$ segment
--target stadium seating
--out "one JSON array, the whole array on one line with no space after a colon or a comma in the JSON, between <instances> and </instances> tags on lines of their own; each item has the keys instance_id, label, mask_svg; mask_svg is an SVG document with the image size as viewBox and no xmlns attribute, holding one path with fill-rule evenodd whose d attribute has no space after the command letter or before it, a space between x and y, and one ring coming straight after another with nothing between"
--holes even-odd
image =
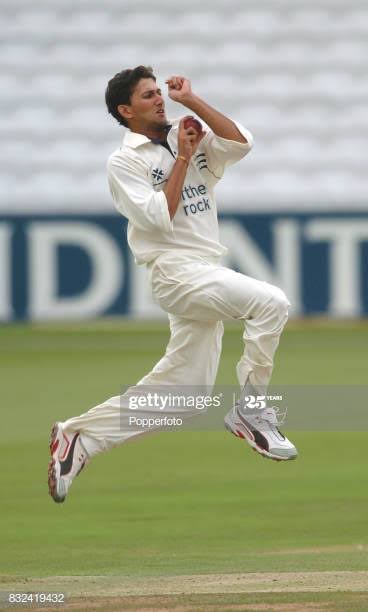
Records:
<instances>
[{"instance_id":1,"label":"stadium seating","mask_svg":"<svg viewBox=\"0 0 368 612\"><path fill-rule=\"evenodd\" d=\"M143 63L153 65L162 85L166 76L175 73L188 74L197 93L251 129L255 137L255 148L247 162L230 169L227 180L219 186L219 199L227 210L324 209L366 208L368 185L365 156L368 136L367 79L368 38L368 6L361 0L326 0L322 3L312 0L248 0L204 0L200 3L189 0L185 3L162 0L156 6L146 0L50 0L31 3L27 0L2 0L0 59L0 135L3 145L0 155L0 212L111 211L111 202L105 175L106 158L119 144L123 132L105 110L104 91L108 78L121 69ZM169 115L181 114L182 110L169 102Z\"/></svg>"}]
</instances>

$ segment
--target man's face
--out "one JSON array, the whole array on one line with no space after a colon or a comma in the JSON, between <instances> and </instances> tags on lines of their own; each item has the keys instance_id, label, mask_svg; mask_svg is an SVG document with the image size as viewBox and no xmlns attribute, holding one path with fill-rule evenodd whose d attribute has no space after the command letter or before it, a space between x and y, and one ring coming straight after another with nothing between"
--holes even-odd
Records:
<instances>
[{"instance_id":1,"label":"man's face","mask_svg":"<svg viewBox=\"0 0 368 612\"><path fill-rule=\"evenodd\" d=\"M124 109L124 117L128 119L131 128L138 127L142 129L161 130L167 125L167 119L165 113L165 104L160 89L152 78L143 78L137 84L131 96L130 105L121 105Z\"/></svg>"}]
</instances>

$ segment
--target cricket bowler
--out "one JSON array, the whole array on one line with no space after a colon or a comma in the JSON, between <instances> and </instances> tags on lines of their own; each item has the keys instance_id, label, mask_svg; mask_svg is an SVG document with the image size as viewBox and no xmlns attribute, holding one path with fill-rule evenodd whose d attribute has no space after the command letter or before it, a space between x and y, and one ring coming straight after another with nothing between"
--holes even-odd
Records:
<instances>
[{"instance_id":1,"label":"cricket bowler","mask_svg":"<svg viewBox=\"0 0 368 612\"><path fill-rule=\"evenodd\" d=\"M241 320L244 325L244 350L236 369L242 397L250 390L267 389L272 373L274 357L282 331L287 321L289 302L282 290L270 284L244 275L221 265L220 259L227 249L220 243L215 188L228 166L241 160L252 148L252 137L248 130L216 110L194 93L188 78L176 75L166 79L169 98L189 109L187 115L172 121L167 120L164 98L151 67L140 66L117 73L108 83L105 96L108 112L126 129L121 146L109 158L107 167L110 190L117 210L128 219L128 242L137 264L147 267L153 298L168 315L171 335L165 354L148 374L124 394L111 398L81 415L55 424L52 429L50 447L51 457L48 473L49 493L56 502L63 502L74 479L92 457L144 432L128 425L132 399L144 389L165 389L184 384L212 389L218 371L224 320ZM263 456L280 461L296 459L296 448L279 429L276 411L266 405L250 412L240 398L225 416L225 427ZM160 407L147 405L137 413L160 423ZM183 415L183 408L170 407L169 416ZM162 429L156 422L155 431Z\"/></svg>"}]
</instances>

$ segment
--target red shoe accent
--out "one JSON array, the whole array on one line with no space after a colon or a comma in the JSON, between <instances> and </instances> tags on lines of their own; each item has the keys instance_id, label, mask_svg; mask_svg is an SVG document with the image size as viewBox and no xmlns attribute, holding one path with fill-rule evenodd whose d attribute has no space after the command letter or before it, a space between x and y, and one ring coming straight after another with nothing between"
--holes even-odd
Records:
<instances>
[{"instance_id":1,"label":"red shoe accent","mask_svg":"<svg viewBox=\"0 0 368 612\"><path fill-rule=\"evenodd\" d=\"M68 453L69 448L70 444L70 443L67 437L63 431L63 437L66 442L66 448L63 454L60 458L60 461L63 461Z\"/></svg>"}]
</instances>

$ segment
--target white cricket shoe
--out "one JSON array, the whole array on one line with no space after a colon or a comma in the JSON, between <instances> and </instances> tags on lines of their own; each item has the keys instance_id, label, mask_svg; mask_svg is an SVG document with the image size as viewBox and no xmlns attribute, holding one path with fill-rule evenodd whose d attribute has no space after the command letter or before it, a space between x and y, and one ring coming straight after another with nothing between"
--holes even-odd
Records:
<instances>
[{"instance_id":1,"label":"white cricket shoe","mask_svg":"<svg viewBox=\"0 0 368 612\"><path fill-rule=\"evenodd\" d=\"M71 433L67 434L63 429L61 423L55 423L51 431L50 446L51 459L48 468L48 482L49 492L55 502L59 503L63 502L71 485L73 480L80 472L89 460L89 456L82 444L79 433Z\"/></svg>"},{"instance_id":2,"label":"white cricket shoe","mask_svg":"<svg viewBox=\"0 0 368 612\"><path fill-rule=\"evenodd\" d=\"M261 410L257 409L242 411L239 400L224 418L225 427L236 436L240 438L245 439L252 448L263 456L278 461L283 461L295 459L298 453L295 447L278 428L278 420L274 408L270 407Z\"/></svg>"}]
</instances>

